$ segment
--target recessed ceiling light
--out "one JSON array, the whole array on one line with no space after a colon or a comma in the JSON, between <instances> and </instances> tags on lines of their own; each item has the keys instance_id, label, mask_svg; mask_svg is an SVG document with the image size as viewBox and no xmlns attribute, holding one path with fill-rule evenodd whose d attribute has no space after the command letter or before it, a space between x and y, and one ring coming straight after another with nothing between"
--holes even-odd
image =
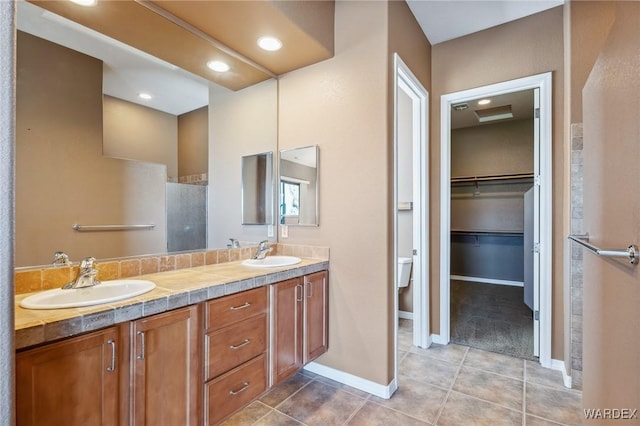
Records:
<instances>
[{"instance_id":1,"label":"recessed ceiling light","mask_svg":"<svg viewBox=\"0 0 640 426\"><path fill-rule=\"evenodd\" d=\"M282 46L282 42L278 39L274 37L270 36L264 36L259 38L257 42L260 48L269 51L275 51L279 50Z\"/></svg>"},{"instance_id":2,"label":"recessed ceiling light","mask_svg":"<svg viewBox=\"0 0 640 426\"><path fill-rule=\"evenodd\" d=\"M82 6L94 6L97 4L97 0L69 0L72 2Z\"/></svg>"},{"instance_id":3,"label":"recessed ceiling light","mask_svg":"<svg viewBox=\"0 0 640 426\"><path fill-rule=\"evenodd\" d=\"M138 97L145 100L149 100L153 98L152 97L150 94L142 92L138 94Z\"/></svg>"},{"instance_id":4,"label":"recessed ceiling light","mask_svg":"<svg viewBox=\"0 0 640 426\"><path fill-rule=\"evenodd\" d=\"M478 105L487 105L491 103L491 100L489 99L483 99L478 101Z\"/></svg>"},{"instance_id":5,"label":"recessed ceiling light","mask_svg":"<svg viewBox=\"0 0 640 426\"><path fill-rule=\"evenodd\" d=\"M214 71L219 72L226 72L230 69L229 65L224 62L220 61L209 61L208 63L207 61L207 66Z\"/></svg>"}]
</instances>

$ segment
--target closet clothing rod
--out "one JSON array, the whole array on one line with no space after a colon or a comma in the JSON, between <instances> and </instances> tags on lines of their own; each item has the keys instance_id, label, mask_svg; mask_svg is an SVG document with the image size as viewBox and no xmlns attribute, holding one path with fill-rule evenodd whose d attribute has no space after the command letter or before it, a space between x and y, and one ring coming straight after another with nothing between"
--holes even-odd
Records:
<instances>
[{"instance_id":1,"label":"closet clothing rod","mask_svg":"<svg viewBox=\"0 0 640 426\"><path fill-rule=\"evenodd\" d=\"M451 178L451 183L466 182L488 181L501 180L523 179L530 178L534 178L534 173L517 173L515 174L489 175L468 176L454 177Z\"/></svg>"},{"instance_id":2,"label":"closet clothing rod","mask_svg":"<svg viewBox=\"0 0 640 426\"><path fill-rule=\"evenodd\" d=\"M569 235L569 239L581 245L597 255L605 257L624 257L628 258L630 263L635 265L637 261L638 248L634 245L630 245L625 249L601 249L589 243L589 237L588 233L583 235Z\"/></svg>"},{"instance_id":3,"label":"closet clothing rod","mask_svg":"<svg viewBox=\"0 0 640 426\"><path fill-rule=\"evenodd\" d=\"M122 225L87 225L73 224L72 229L79 232L90 232L113 231L120 231L137 230L152 229L157 225L153 224L144 224Z\"/></svg>"},{"instance_id":4,"label":"closet clothing rod","mask_svg":"<svg viewBox=\"0 0 640 426\"><path fill-rule=\"evenodd\" d=\"M525 231L519 230L477 230L455 229L451 229L451 234L459 234L482 235L487 235L508 236L522 236Z\"/></svg>"}]
</instances>

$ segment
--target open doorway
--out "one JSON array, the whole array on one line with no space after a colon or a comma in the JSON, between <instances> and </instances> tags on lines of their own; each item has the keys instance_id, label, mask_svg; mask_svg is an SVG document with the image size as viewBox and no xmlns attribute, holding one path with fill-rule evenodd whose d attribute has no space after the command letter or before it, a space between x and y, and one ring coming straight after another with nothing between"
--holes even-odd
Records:
<instances>
[{"instance_id":1,"label":"open doorway","mask_svg":"<svg viewBox=\"0 0 640 426\"><path fill-rule=\"evenodd\" d=\"M547 73L442 96L441 109L441 196L440 335L433 339L439 343L456 342L527 358L539 357L541 364L550 368L551 320L551 74ZM468 114L466 126L455 114L459 112ZM511 319L504 313L508 310L514 311ZM522 140L515 140L518 133L523 133ZM491 103L478 105L482 99Z\"/></svg>"},{"instance_id":2,"label":"open doorway","mask_svg":"<svg viewBox=\"0 0 640 426\"><path fill-rule=\"evenodd\" d=\"M411 345L427 348L430 344L429 321L428 260L429 256L428 201L428 93L396 53L394 67L395 71L394 110L394 211L394 279L395 345L396 355L398 351L399 321L410 319L413 324L409 329ZM411 306L411 312L404 311L400 319L399 302L399 295ZM395 377L398 371L398 355L395 359Z\"/></svg>"}]
</instances>

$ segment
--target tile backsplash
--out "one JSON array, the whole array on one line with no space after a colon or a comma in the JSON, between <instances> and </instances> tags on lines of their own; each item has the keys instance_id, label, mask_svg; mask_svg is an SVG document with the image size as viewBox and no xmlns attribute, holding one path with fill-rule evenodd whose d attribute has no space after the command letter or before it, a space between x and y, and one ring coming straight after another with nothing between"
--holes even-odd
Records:
<instances>
[{"instance_id":1,"label":"tile backsplash","mask_svg":"<svg viewBox=\"0 0 640 426\"><path fill-rule=\"evenodd\" d=\"M99 280L108 280L119 279L148 274L248 259L254 254L256 248L252 246L240 248L185 252L163 255L154 255L98 260L95 263ZM15 294L21 294L57 288L61 287L76 277L78 273L78 266L44 266L16 268L14 276ZM272 244L274 251L270 254L288 255L308 258L329 259L329 247L324 247L282 244Z\"/></svg>"}]
</instances>

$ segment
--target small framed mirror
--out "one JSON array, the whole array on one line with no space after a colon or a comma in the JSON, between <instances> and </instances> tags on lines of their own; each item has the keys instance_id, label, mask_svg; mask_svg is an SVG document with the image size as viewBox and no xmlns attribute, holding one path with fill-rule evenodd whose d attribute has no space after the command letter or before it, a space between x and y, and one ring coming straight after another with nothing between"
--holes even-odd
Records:
<instances>
[{"instance_id":1,"label":"small framed mirror","mask_svg":"<svg viewBox=\"0 0 640 426\"><path fill-rule=\"evenodd\" d=\"M318 226L318 204L319 150L317 145L280 151L279 174L279 220L280 224L291 226Z\"/></svg>"},{"instance_id":2,"label":"small framed mirror","mask_svg":"<svg viewBox=\"0 0 640 426\"><path fill-rule=\"evenodd\" d=\"M273 152L264 152L266 153L255 154L242 157L241 174L242 172L242 225L268 225L273 224Z\"/></svg>"}]
</instances>

